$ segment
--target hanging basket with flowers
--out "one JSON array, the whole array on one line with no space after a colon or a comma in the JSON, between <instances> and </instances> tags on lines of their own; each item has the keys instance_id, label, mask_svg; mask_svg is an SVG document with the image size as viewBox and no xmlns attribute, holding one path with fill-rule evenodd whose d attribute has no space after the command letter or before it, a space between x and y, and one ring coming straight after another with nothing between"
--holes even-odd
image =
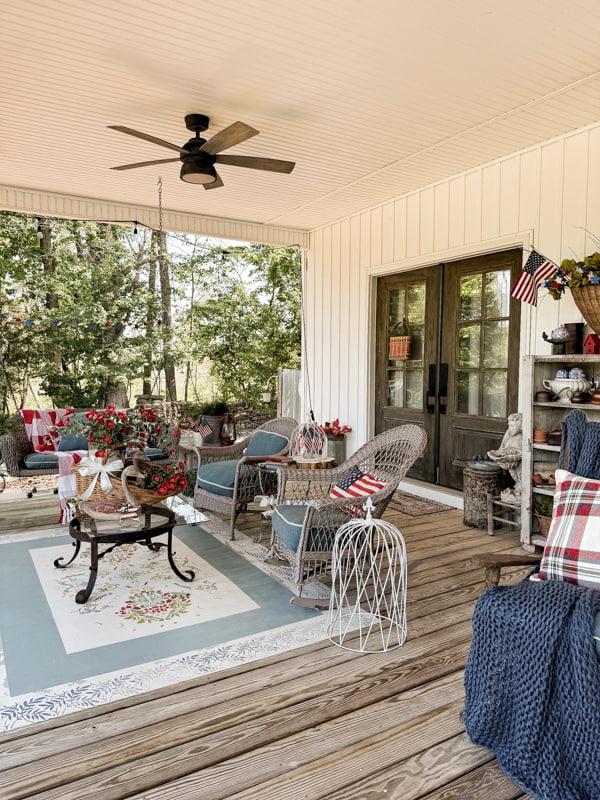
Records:
<instances>
[{"instance_id":1,"label":"hanging basket with flowers","mask_svg":"<svg viewBox=\"0 0 600 800\"><path fill-rule=\"evenodd\" d=\"M560 267L552 280L546 281L545 285L552 297L558 300L566 290L570 289L574 301L588 325L595 333L600 334L600 253L596 252L590 256L586 256L582 262L571 259L562 260Z\"/></svg>"}]
</instances>

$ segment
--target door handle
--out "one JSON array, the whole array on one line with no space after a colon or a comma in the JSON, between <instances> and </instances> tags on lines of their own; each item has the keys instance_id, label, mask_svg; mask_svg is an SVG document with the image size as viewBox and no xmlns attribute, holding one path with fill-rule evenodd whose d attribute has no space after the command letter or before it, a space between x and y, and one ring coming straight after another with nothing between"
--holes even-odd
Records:
<instances>
[{"instance_id":1,"label":"door handle","mask_svg":"<svg viewBox=\"0 0 600 800\"><path fill-rule=\"evenodd\" d=\"M435 391L436 377L436 364L430 364L428 370L428 387L426 395L426 409L429 414L435 414L435 399L436 395Z\"/></svg>"},{"instance_id":2,"label":"door handle","mask_svg":"<svg viewBox=\"0 0 600 800\"><path fill-rule=\"evenodd\" d=\"M448 363L441 363L440 366L439 385L438 394L440 414L445 414L446 410L448 386Z\"/></svg>"}]
</instances>

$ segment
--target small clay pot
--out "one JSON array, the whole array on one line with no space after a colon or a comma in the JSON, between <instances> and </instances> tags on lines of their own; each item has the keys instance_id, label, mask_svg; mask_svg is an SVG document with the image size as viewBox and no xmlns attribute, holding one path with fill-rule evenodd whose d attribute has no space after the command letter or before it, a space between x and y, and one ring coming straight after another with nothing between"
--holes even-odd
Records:
<instances>
[{"instance_id":1,"label":"small clay pot","mask_svg":"<svg viewBox=\"0 0 600 800\"><path fill-rule=\"evenodd\" d=\"M576 391L570 396L571 403L578 404L586 403L588 398L587 393L580 391Z\"/></svg>"},{"instance_id":2,"label":"small clay pot","mask_svg":"<svg viewBox=\"0 0 600 800\"><path fill-rule=\"evenodd\" d=\"M541 390L536 393L535 398L535 402L551 402L553 398L551 391Z\"/></svg>"}]
</instances>

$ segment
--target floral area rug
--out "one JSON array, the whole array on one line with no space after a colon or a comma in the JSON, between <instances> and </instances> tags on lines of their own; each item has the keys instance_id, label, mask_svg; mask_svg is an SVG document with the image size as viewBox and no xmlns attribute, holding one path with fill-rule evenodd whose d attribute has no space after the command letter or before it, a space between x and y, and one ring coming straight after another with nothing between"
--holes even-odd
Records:
<instances>
[{"instance_id":1,"label":"floral area rug","mask_svg":"<svg viewBox=\"0 0 600 800\"><path fill-rule=\"evenodd\" d=\"M191 583L182 581L170 570L165 548L155 553L142 545L125 545L100 560L97 583L87 603L78 606L74 601L75 592L86 585L89 562L85 544L77 559L68 567L59 570L52 565L56 557L71 558L72 541L63 528L4 536L0 543L0 730L6 730L190 679L325 639L328 615L290 604L289 572L265 565L266 549L241 534L236 542L226 541L226 525L215 519L202 522L202 527L185 523L175 528L174 559L180 569L194 569L197 578ZM326 589L316 583L311 590L316 597Z\"/></svg>"},{"instance_id":2,"label":"floral area rug","mask_svg":"<svg viewBox=\"0 0 600 800\"><path fill-rule=\"evenodd\" d=\"M444 511L453 510L453 506L447 505L437 501L426 499L410 493L398 490L394 494L389 504L389 508L406 514L410 516L415 517Z\"/></svg>"}]
</instances>

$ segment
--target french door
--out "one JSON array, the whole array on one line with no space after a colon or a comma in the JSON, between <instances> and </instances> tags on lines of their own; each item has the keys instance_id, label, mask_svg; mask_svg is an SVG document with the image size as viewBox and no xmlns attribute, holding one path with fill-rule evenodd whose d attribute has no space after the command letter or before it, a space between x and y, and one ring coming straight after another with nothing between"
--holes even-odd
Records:
<instances>
[{"instance_id":1,"label":"french door","mask_svg":"<svg viewBox=\"0 0 600 800\"><path fill-rule=\"evenodd\" d=\"M498 446L505 430L507 415L517 410L520 302L510 298L510 288L521 269L522 255L519 249L406 272L379 279L377 302L376 411L376 433L407 422L423 425L428 435L428 447L408 475L412 477L447 487L462 489L462 471L468 460ZM404 318L408 323L411 351L407 358L397 359L398 351L389 343Z\"/></svg>"}]
</instances>

